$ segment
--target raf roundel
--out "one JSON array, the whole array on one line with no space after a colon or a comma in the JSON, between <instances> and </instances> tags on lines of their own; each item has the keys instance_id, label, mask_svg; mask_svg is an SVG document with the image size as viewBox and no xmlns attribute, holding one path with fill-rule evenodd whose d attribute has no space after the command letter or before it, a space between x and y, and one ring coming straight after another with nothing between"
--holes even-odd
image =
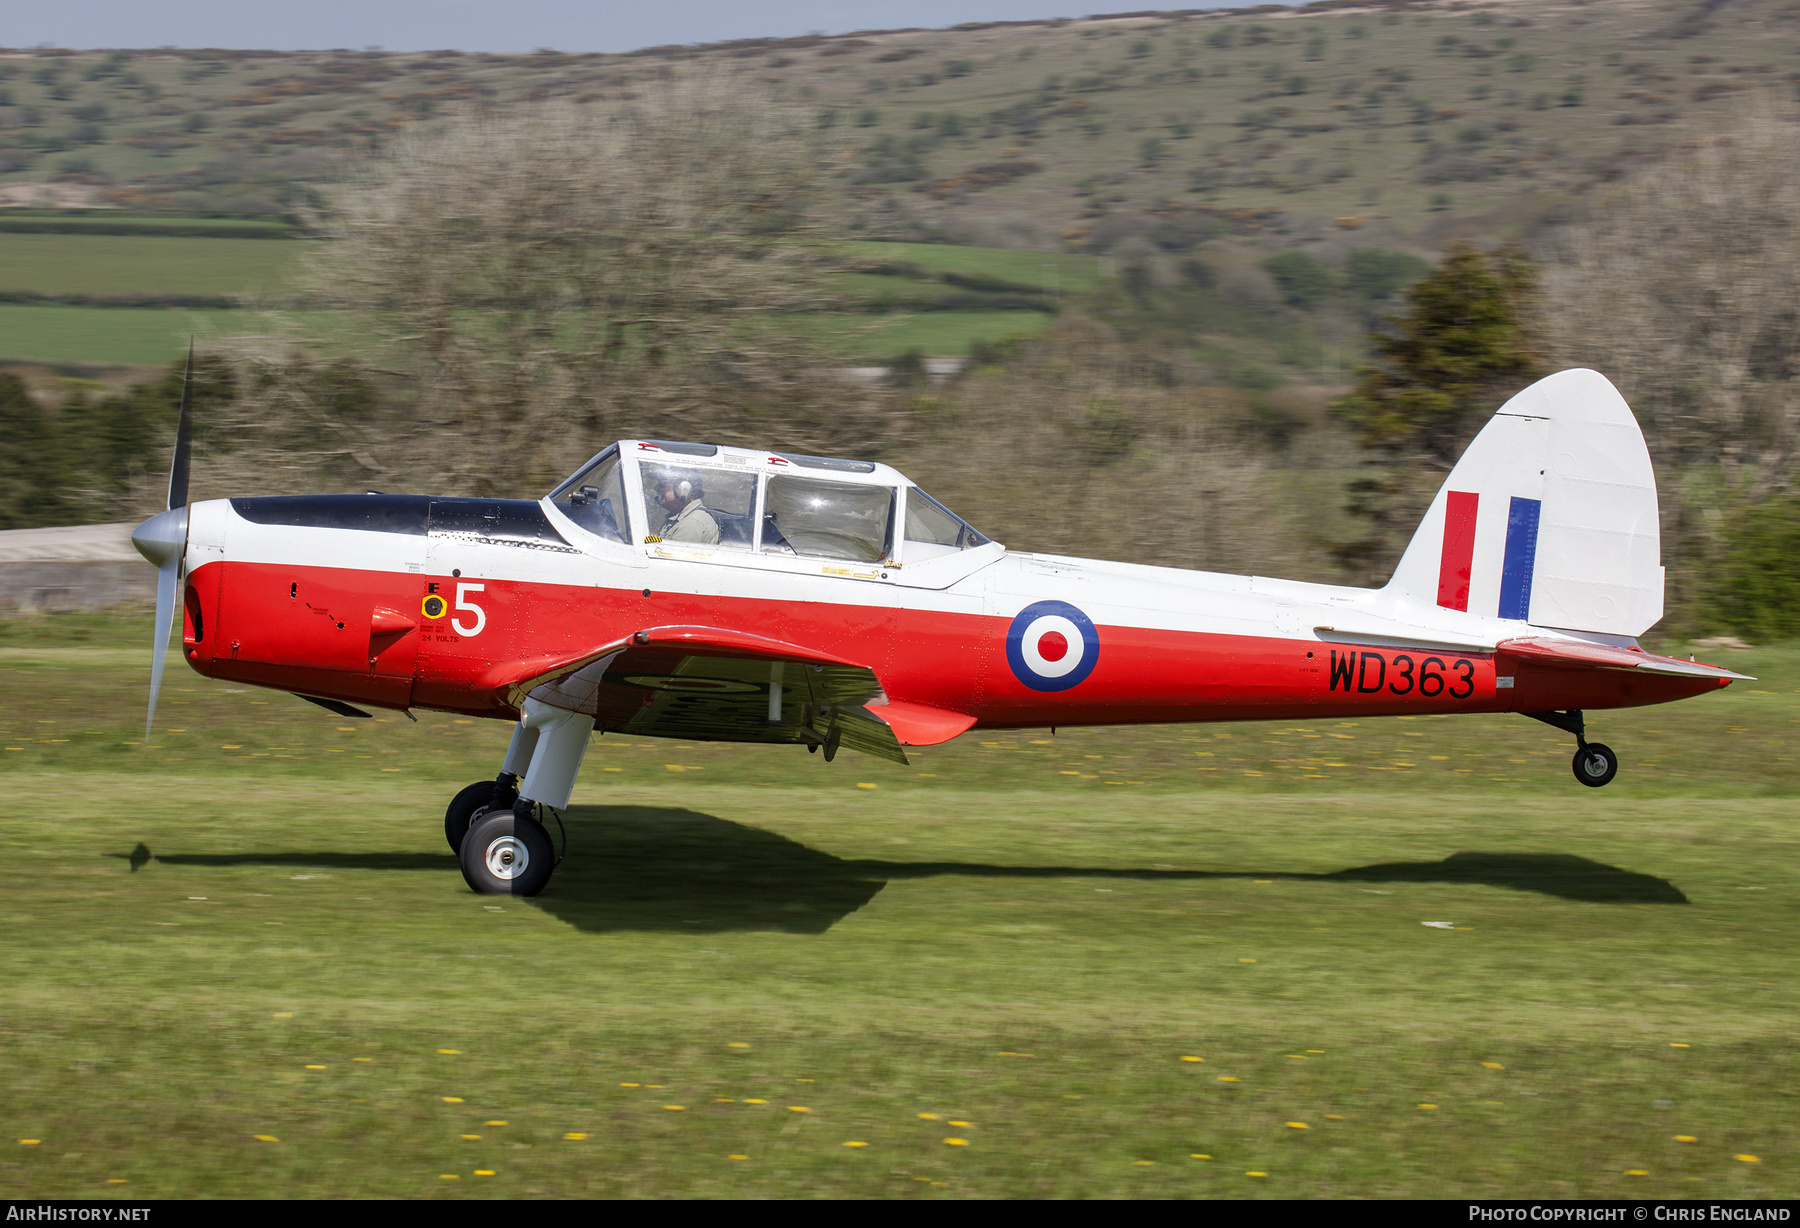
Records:
<instances>
[{"instance_id":1,"label":"raf roundel","mask_svg":"<svg viewBox=\"0 0 1800 1228\"><path fill-rule=\"evenodd\" d=\"M1072 689L1088 677L1098 660L1099 638L1092 622L1079 608L1061 601L1039 601L1028 606L1013 619L1006 638L1007 659L1014 676L1029 689L1042 692L1056 692Z\"/></svg>"}]
</instances>

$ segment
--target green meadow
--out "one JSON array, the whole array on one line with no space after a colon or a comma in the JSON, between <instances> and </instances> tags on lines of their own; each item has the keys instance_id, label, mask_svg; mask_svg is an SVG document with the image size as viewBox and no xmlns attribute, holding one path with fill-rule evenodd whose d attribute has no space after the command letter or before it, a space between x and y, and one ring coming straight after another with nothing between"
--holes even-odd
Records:
<instances>
[{"instance_id":1,"label":"green meadow","mask_svg":"<svg viewBox=\"0 0 1800 1228\"><path fill-rule=\"evenodd\" d=\"M568 860L536 901L470 894L441 835L442 806L455 787L494 772L508 729L431 713L345 721L285 695L206 681L171 661L155 737L144 745L147 615L15 618L0 628L0 769L15 800L0 822L13 867L4 904L0 1196L503 1197L1794 1197L1800 1186L1793 951L1800 936L1793 732L1800 713L1800 647L1713 653L1760 680L1675 706L1591 715L1590 733L1621 753L1621 776L1603 791L1574 783L1568 737L1516 716L973 733L900 767L858 757L601 736L594 741L567 823Z\"/></svg>"},{"instance_id":2,"label":"green meadow","mask_svg":"<svg viewBox=\"0 0 1800 1228\"><path fill-rule=\"evenodd\" d=\"M131 296L201 296L281 303L306 248L305 242L155 235L0 233L0 300L8 293L115 299L111 302L0 302L0 360L108 366L165 362L179 356L188 338L260 330L268 321L256 312L201 304L168 306L130 305ZM845 362L879 362L913 350L936 356L963 356L974 345L1042 332L1053 317L1049 310L1022 309L1013 301L985 307L976 301L943 311L932 300L945 296L981 297L934 279L945 274L991 279L1047 294L1046 307L1059 295L1088 288L1098 276L1099 261L1087 257L925 244L860 242L840 245L846 258L896 268L890 272L837 274L836 287L854 305L881 306L884 310L787 316L784 326L811 336Z\"/></svg>"}]
</instances>

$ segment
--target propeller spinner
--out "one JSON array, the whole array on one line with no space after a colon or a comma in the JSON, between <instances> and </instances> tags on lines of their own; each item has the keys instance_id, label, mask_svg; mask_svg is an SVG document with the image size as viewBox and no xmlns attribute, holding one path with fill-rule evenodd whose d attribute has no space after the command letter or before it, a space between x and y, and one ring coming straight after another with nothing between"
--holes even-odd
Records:
<instances>
[{"instance_id":1,"label":"propeller spinner","mask_svg":"<svg viewBox=\"0 0 1800 1228\"><path fill-rule=\"evenodd\" d=\"M178 426L165 510L142 523L132 534L132 543L141 555L158 568L157 604L145 738L149 742L177 600L188 531L188 495L191 441L191 394L193 379L193 347L191 339L183 379Z\"/></svg>"}]
</instances>

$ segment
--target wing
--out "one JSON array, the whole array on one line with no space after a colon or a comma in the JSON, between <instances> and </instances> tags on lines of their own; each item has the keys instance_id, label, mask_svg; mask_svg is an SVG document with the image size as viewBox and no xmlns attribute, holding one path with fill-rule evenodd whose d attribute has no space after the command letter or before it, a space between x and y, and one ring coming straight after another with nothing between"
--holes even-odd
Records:
<instances>
[{"instance_id":1,"label":"wing","mask_svg":"<svg viewBox=\"0 0 1800 1228\"><path fill-rule=\"evenodd\" d=\"M1749 676L1710 665L1649 654L1639 649L1572 641L1537 638L1521 638L1502 641L1496 646L1495 652L1510 653L1538 665L1572 668L1634 669L1646 673L1727 680L1755 680Z\"/></svg>"},{"instance_id":2,"label":"wing","mask_svg":"<svg viewBox=\"0 0 1800 1228\"><path fill-rule=\"evenodd\" d=\"M653 627L571 656L539 658L500 666L488 679L497 702L516 709L525 697L594 716L598 727L611 731L697 740L822 745L832 754L840 746L904 764L908 762L901 742L917 745L947 740L972 725L974 718L914 704L887 704L874 671L858 663L798 645L738 631L700 626Z\"/></svg>"}]
</instances>

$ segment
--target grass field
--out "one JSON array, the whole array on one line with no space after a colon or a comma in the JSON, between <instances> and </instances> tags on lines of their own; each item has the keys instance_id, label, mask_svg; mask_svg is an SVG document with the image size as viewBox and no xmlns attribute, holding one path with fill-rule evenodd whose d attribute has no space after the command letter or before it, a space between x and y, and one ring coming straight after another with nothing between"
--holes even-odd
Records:
<instances>
[{"instance_id":1,"label":"grass field","mask_svg":"<svg viewBox=\"0 0 1800 1228\"><path fill-rule=\"evenodd\" d=\"M231 295L250 293L268 295L280 292L303 245L295 242L152 236L0 233L0 291L95 295L148 294Z\"/></svg>"},{"instance_id":2,"label":"grass field","mask_svg":"<svg viewBox=\"0 0 1800 1228\"><path fill-rule=\"evenodd\" d=\"M100 235L0 234L0 291L98 295L159 294L279 296L305 244L298 242ZM206 309L0 303L0 360L106 365L163 362L178 356L188 336L253 330L263 322L255 312ZM857 314L792 317L793 327L812 333L847 362L883 360L911 350L942 356L965 355L973 344L1043 331L1052 317L1045 311L975 309L881 316ZM1091 258L925 244L857 243L845 245L856 258L916 265L933 273L951 272L991 276L1071 292L1092 284L1099 262ZM894 299L898 304L956 290L945 284L893 276L846 274L839 279L850 297Z\"/></svg>"},{"instance_id":3,"label":"grass field","mask_svg":"<svg viewBox=\"0 0 1800 1228\"><path fill-rule=\"evenodd\" d=\"M1800 713L1800 648L1733 653L1731 664L1763 679L1687 704L1593 718L1625 763L1613 787L1589 792L1568 777L1568 739L1517 717L972 734L900 768L860 758L605 737L596 742L569 818L569 861L537 901L475 897L463 885L438 828L448 792L493 770L507 730L436 715L343 722L285 695L216 685L173 667L156 740L140 746L145 617L64 616L3 624L0 764L17 799L0 824L11 855L0 1035L6 1080L0 1190L5 1196L1495 1196L1793 1197L1796 1192L1796 847L1792 734Z\"/></svg>"}]
</instances>

